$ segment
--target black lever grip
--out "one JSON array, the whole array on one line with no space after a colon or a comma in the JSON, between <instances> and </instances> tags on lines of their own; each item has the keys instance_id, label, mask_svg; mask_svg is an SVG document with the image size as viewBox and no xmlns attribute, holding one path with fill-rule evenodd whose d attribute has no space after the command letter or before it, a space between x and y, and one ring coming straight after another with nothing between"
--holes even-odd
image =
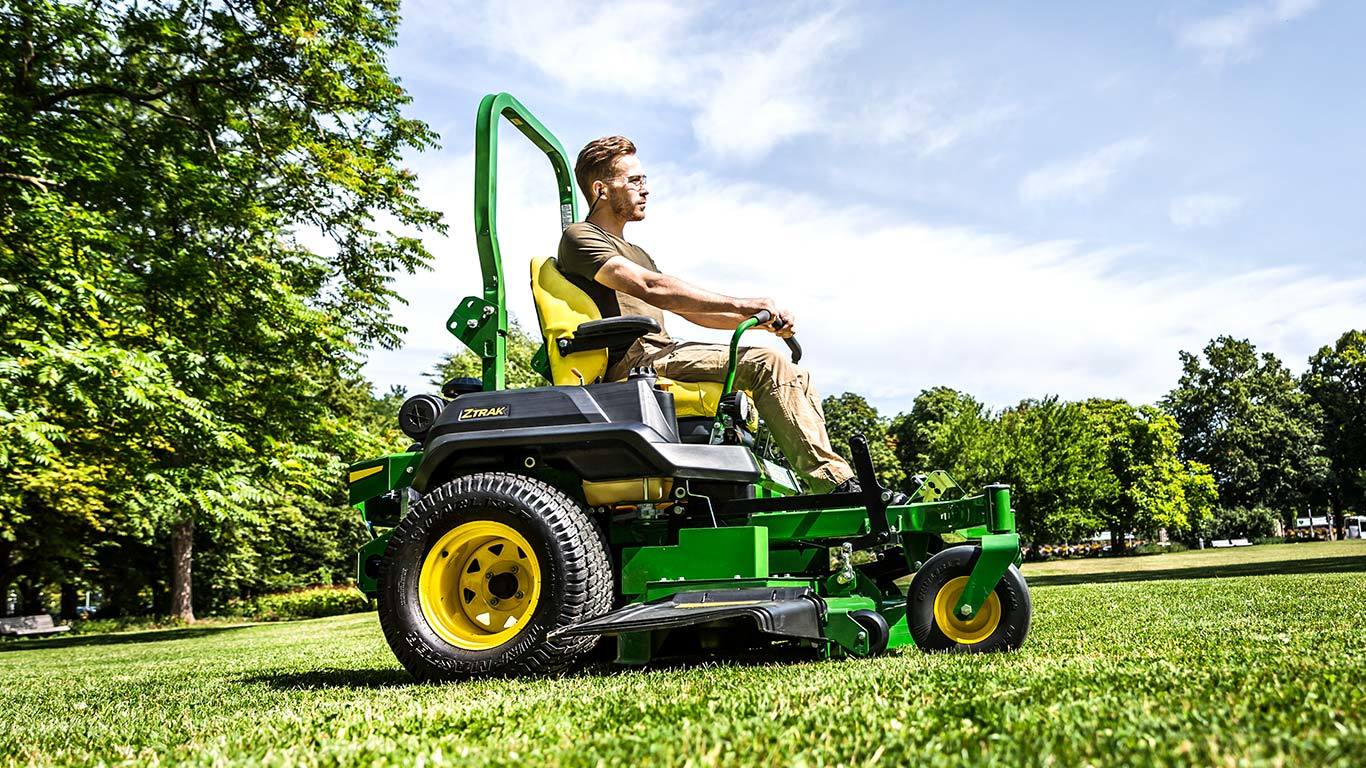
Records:
<instances>
[{"instance_id":1,"label":"black lever grip","mask_svg":"<svg viewBox=\"0 0 1366 768\"><path fill-rule=\"evenodd\" d=\"M791 352L793 364L799 363L802 356L802 348L794 336L783 339ZM767 310L760 310L752 316L760 325L768 324L773 318L772 314ZM780 318L773 325L774 330L779 330L785 325Z\"/></svg>"}]
</instances>

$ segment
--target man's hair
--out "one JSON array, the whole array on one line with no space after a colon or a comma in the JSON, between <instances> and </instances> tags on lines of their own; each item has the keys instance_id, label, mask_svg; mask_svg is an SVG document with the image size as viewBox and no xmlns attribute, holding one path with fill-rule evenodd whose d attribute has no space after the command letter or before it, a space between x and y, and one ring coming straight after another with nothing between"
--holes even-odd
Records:
<instances>
[{"instance_id":1,"label":"man's hair","mask_svg":"<svg viewBox=\"0 0 1366 768\"><path fill-rule=\"evenodd\" d=\"M632 141L622 136L608 136L591 141L582 149L577 158L574 171L576 180L586 198L592 199L592 182L609 177L613 169L613 165L618 157L636 154L636 148Z\"/></svg>"}]
</instances>

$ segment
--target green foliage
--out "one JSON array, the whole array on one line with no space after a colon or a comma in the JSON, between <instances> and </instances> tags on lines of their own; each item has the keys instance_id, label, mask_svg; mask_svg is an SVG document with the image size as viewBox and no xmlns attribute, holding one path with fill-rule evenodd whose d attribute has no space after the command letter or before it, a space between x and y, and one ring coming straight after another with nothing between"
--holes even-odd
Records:
<instances>
[{"instance_id":1,"label":"green foliage","mask_svg":"<svg viewBox=\"0 0 1366 768\"><path fill-rule=\"evenodd\" d=\"M354 587L340 586L321 586L285 592L271 593L229 603L227 614L262 621L277 621L323 617L368 611L370 607L368 599Z\"/></svg>"},{"instance_id":2,"label":"green foliage","mask_svg":"<svg viewBox=\"0 0 1366 768\"><path fill-rule=\"evenodd\" d=\"M1176 387L1162 399L1162 407L1175 417L1185 438L1182 444L1182 457L1208 465L1218 484L1220 502L1225 506L1271 506L1279 509L1302 510L1321 498L1329 470L1320 432L1323 419L1323 410L1298 388L1295 379L1272 353L1258 355L1252 343L1224 336L1211 341L1200 355L1181 352L1183 373Z\"/></svg>"},{"instance_id":3,"label":"green foliage","mask_svg":"<svg viewBox=\"0 0 1366 768\"><path fill-rule=\"evenodd\" d=\"M1215 510L1204 534L1209 539L1226 539L1245 538L1251 540L1264 539L1271 536L1275 530L1277 521L1282 517L1279 513L1266 507L1256 507L1250 508L1235 507L1231 508L1219 508Z\"/></svg>"},{"instance_id":4,"label":"green foliage","mask_svg":"<svg viewBox=\"0 0 1366 768\"><path fill-rule=\"evenodd\" d=\"M849 441L854 435L863 434L867 440L869 451L880 483L889 487L899 487L905 478L905 474L894 450L888 432L888 423L863 396L847 392L837 397L833 396L824 398L822 405L827 431L835 451L848 460L851 456Z\"/></svg>"},{"instance_id":5,"label":"green foliage","mask_svg":"<svg viewBox=\"0 0 1366 768\"><path fill-rule=\"evenodd\" d=\"M1324 444L1332 466L1328 487L1333 509L1366 509L1366 331L1353 330L1343 334L1332 347L1324 346L1309 359L1309 367L1301 382L1303 388L1324 414Z\"/></svg>"},{"instance_id":6,"label":"green foliage","mask_svg":"<svg viewBox=\"0 0 1366 768\"><path fill-rule=\"evenodd\" d=\"M542 345L541 339L533 336L521 328L515 319L510 319L507 341L507 354L505 366L506 385L509 389L548 386L548 382L531 368L532 357ZM481 378L482 370L480 358L466 348L461 352L445 354L434 370L425 374L436 392L449 380L460 377Z\"/></svg>"},{"instance_id":7,"label":"green foliage","mask_svg":"<svg viewBox=\"0 0 1366 768\"><path fill-rule=\"evenodd\" d=\"M1191 467L1178 457L1181 436L1174 418L1151 406L1134 407L1124 401L1092 399L1082 404L1092 428L1104 446L1108 473L1100 488L1101 494L1095 503L1108 529L1122 534L1132 532L1151 535L1164 528L1174 535L1186 532L1206 515L1210 501L1207 491L1213 479L1203 467ZM1189 489L1197 498L1187 499Z\"/></svg>"},{"instance_id":8,"label":"green foliage","mask_svg":"<svg viewBox=\"0 0 1366 768\"><path fill-rule=\"evenodd\" d=\"M1036 401L1025 401L1001 415L1002 448L1006 458L1005 481L1013 486L1012 500L1017 508L1017 524L1023 537L1034 542L1077 541L1107 527L1100 500L1117 493L1117 483L1109 472L1107 447L1094 430L1083 406L1051 397Z\"/></svg>"},{"instance_id":9,"label":"green foliage","mask_svg":"<svg viewBox=\"0 0 1366 768\"><path fill-rule=\"evenodd\" d=\"M113 594L124 588L123 562L142 562L147 546L163 552L169 530L190 524L198 529L200 550L223 539L195 578L248 591L281 579L306 556L322 557L338 573L354 535L318 523L346 513L340 475L345 461L386 447L393 429L370 420L371 396L356 371L367 345L395 343L398 330L387 321L391 273L421 267L428 256L413 232L441 228L438 215L418 203L414 176L399 165L404 152L431 146L435 135L400 112L408 97L387 74L383 58L397 31L397 4L293 0L263 5L229 2L58 3L24 0L0 10L0 187L0 437L0 589L14 582L97 581ZM280 550L331 535L332 540L289 559ZM165 565L144 585L165 599Z\"/></svg>"},{"instance_id":10,"label":"green foliage","mask_svg":"<svg viewBox=\"0 0 1366 768\"><path fill-rule=\"evenodd\" d=\"M941 468L966 487L971 488L997 481L1004 476L1005 455L999 422L986 407L970 395L945 387L936 387L921 392L909 413L901 414L891 420L888 433L894 443L897 459L908 472L926 472Z\"/></svg>"}]
</instances>

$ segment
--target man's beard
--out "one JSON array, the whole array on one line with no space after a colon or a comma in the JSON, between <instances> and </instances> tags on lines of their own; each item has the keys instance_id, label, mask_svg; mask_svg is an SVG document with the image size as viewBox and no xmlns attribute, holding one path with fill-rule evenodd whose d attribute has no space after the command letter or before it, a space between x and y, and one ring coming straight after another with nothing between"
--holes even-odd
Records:
<instances>
[{"instance_id":1,"label":"man's beard","mask_svg":"<svg viewBox=\"0 0 1366 768\"><path fill-rule=\"evenodd\" d=\"M638 213L637 208L638 202L632 202L628 199L619 199L617 200L611 200L612 212L617 218L630 221L638 220L643 218L643 213Z\"/></svg>"}]
</instances>

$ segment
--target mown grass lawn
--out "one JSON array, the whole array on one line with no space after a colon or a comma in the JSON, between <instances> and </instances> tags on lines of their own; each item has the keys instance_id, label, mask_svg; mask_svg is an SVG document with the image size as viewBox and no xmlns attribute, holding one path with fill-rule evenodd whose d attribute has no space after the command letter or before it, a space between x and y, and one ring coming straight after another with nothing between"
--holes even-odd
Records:
<instances>
[{"instance_id":1,"label":"mown grass lawn","mask_svg":"<svg viewBox=\"0 0 1366 768\"><path fill-rule=\"evenodd\" d=\"M411 684L384 645L373 613L290 623L0 643L0 761L5 764L538 765L1025 765L1134 764L1359 766L1366 764L1366 545L1329 555L1330 572L1036 586L1034 628L1021 653L989 657L931 656L912 651L859 661L695 665L640 671L597 669L559 679L494 681L436 686ZM1303 563L1319 545L1294 545L1285 562ZM1234 564L1256 548L1223 555Z\"/></svg>"}]
</instances>

